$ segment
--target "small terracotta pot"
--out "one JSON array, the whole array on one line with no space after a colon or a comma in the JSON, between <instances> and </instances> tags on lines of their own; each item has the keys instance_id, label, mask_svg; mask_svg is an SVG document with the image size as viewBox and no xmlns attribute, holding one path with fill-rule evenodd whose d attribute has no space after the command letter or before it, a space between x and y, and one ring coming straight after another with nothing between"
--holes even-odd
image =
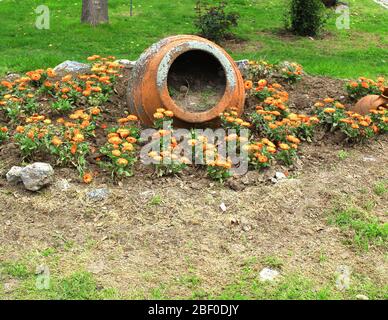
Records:
<instances>
[{"instance_id":1,"label":"small terracotta pot","mask_svg":"<svg viewBox=\"0 0 388 320\"><path fill-rule=\"evenodd\" d=\"M368 114L371 110L375 110L379 107L384 106L388 103L388 86L381 95L369 95L362 98L358 101L356 105L350 108L350 110L359 114L364 115Z\"/></svg>"},{"instance_id":2,"label":"small terracotta pot","mask_svg":"<svg viewBox=\"0 0 388 320\"><path fill-rule=\"evenodd\" d=\"M157 109L162 107L173 112L175 116L175 123L182 127L190 127L194 124L204 124L213 122L218 118L219 114L232 107L237 108L239 114L242 115L245 99L245 91L243 79L235 62L221 47L212 42L197 36L189 35L180 35L166 38L153 45L141 55L133 70L128 89L127 102L130 112L138 116L141 122L146 125L151 125L153 121L153 115ZM191 110L181 105L173 98L169 85L174 79L176 70L184 73L178 75L183 79L188 79L193 82L187 87L200 83L203 79L210 86L221 78L223 82L217 98L205 110ZM183 91L179 91L179 86L176 88L179 96L186 90L185 83L182 83Z\"/></svg>"}]
</instances>

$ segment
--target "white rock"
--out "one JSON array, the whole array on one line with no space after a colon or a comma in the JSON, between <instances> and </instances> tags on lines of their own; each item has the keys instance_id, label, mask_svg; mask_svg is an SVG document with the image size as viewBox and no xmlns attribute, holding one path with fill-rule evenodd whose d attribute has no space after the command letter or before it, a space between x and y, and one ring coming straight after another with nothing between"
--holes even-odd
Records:
<instances>
[{"instance_id":1,"label":"white rock","mask_svg":"<svg viewBox=\"0 0 388 320\"><path fill-rule=\"evenodd\" d=\"M68 180L66 179L61 179L56 183L56 187L61 191L68 191L71 187L71 186Z\"/></svg>"},{"instance_id":2,"label":"white rock","mask_svg":"<svg viewBox=\"0 0 388 320\"><path fill-rule=\"evenodd\" d=\"M23 169L23 167L15 166L13 166L6 175L6 178L9 183L18 184L16 183L22 182L21 178L20 176Z\"/></svg>"},{"instance_id":3,"label":"white rock","mask_svg":"<svg viewBox=\"0 0 388 320\"><path fill-rule=\"evenodd\" d=\"M101 201L107 198L109 194L109 190L106 188L99 188L101 189L96 189L92 190L87 193L87 197L92 200L99 201Z\"/></svg>"},{"instance_id":4,"label":"white rock","mask_svg":"<svg viewBox=\"0 0 388 320\"><path fill-rule=\"evenodd\" d=\"M59 75L67 73L78 73L76 74L83 73L88 73L91 71L91 67L89 64L79 63L81 62L67 60L60 64L55 67L54 70Z\"/></svg>"},{"instance_id":5,"label":"white rock","mask_svg":"<svg viewBox=\"0 0 388 320\"><path fill-rule=\"evenodd\" d=\"M20 167L16 166L12 167L10 171L6 175L7 181L11 183L17 183L22 182L27 190L33 191L37 191L48 184L52 183L53 179L54 171L50 164L44 163L35 163L24 167Z\"/></svg>"},{"instance_id":6,"label":"white rock","mask_svg":"<svg viewBox=\"0 0 388 320\"><path fill-rule=\"evenodd\" d=\"M249 66L249 60L245 59L243 60L241 60L235 61L237 65L241 72L243 72L247 70Z\"/></svg>"},{"instance_id":7,"label":"white rock","mask_svg":"<svg viewBox=\"0 0 388 320\"><path fill-rule=\"evenodd\" d=\"M260 278L260 281L274 281L275 279L279 277L280 273L277 271L269 268L265 268L261 270L259 274Z\"/></svg>"},{"instance_id":8,"label":"white rock","mask_svg":"<svg viewBox=\"0 0 388 320\"><path fill-rule=\"evenodd\" d=\"M132 61L127 59L119 59L121 60L116 60L115 62L125 66L128 67L134 67L136 63L136 61Z\"/></svg>"},{"instance_id":9,"label":"white rock","mask_svg":"<svg viewBox=\"0 0 388 320\"><path fill-rule=\"evenodd\" d=\"M223 203L220 204L220 209L224 212L226 212L227 208L225 204Z\"/></svg>"},{"instance_id":10,"label":"white rock","mask_svg":"<svg viewBox=\"0 0 388 320\"><path fill-rule=\"evenodd\" d=\"M375 162L376 160L376 158L374 157L368 156L366 156L362 158L363 161L368 162Z\"/></svg>"},{"instance_id":11,"label":"white rock","mask_svg":"<svg viewBox=\"0 0 388 320\"><path fill-rule=\"evenodd\" d=\"M41 163L37 162L27 166L23 168L21 172L20 177L26 189L32 191L37 191L53 182L54 171L50 164L46 163Z\"/></svg>"},{"instance_id":12,"label":"white rock","mask_svg":"<svg viewBox=\"0 0 388 320\"><path fill-rule=\"evenodd\" d=\"M286 175L284 173L280 172L276 172L275 175L275 177L277 180L278 181L282 180L287 179Z\"/></svg>"},{"instance_id":13,"label":"white rock","mask_svg":"<svg viewBox=\"0 0 388 320\"><path fill-rule=\"evenodd\" d=\"M369 299L366 295L358 294L357 296L356 294L356 299L361 300L369 300Z\"/></svg>"},{"instance_id":14,"label":"white rock","mask_svg":"<svg viewBox=\"0 0 388 320\"><path fill-rule=\"evenodd\" d=\"M277 179L273 177L273 178L270 179L272 183L276 184L278 181Z\"/></svg>"}]
</instances>

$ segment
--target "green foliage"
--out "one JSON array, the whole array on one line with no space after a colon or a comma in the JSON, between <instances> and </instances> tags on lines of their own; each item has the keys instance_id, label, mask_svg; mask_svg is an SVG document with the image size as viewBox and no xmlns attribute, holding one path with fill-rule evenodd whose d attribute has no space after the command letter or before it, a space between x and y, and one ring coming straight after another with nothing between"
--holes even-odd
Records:
<instances>
[{"instance_id":1,"label":"green foliage","mask_svg":"<svg viewBox=\"0 0 388 320\"><path fill-rule=\"evenodd\" d=\"M384 180L376 183L374 187L374 193L379 196L382 196L388 192L388 180Z\"/></svg>"},{"instance_id":2,"label":"green foliage","mask_svg":"<svg viewBox=\"0 0 388 320\"><path fill-rule=\"evenodd\" d=\"M325 24L326 20L325 12L325 8L321 1L322 0L290 0L288 10L286 13L285 22L286 28L292 32L297 35L304 36L315 36L319 34L322 30Z\"/></svg>"},{"instance_id":3,"label":"green foliage","mask_svg":"<svg viewBox=\"0 0 388 320\"><path fill-rule=\"evenodd\" d=\"M95 281L90 273L84 272L77 272L66 278L62 279L59 283L57 288L59 297L62 300L89 300L98 298L97 286Z\"/></svg>"},{"instance_id":4,"label":"green foliage","mask_svg":"<svg viewBox=\"0 0 388 320\"><path fill-rule=\"evenodd\" d=\"M31 274L30 273L26 265L22 263L18 262L4 262L0 264L0 273L3 273L12 277L22 279L27 277Z\"/></svg>"},{"instance_id":5,"label":"green foliage","mask_svg":"<svg viewBox=\"0 0 388 320\"><path fill-rule=\"evenodd\" d=\"M268 256L263 259L263 264L264 264L268 267L274 268L281 269L284 264L284 262L279 258L275 256Z\"/></svg>"},{"instance_id":6,"label":"green foliage","mask_svg":"<svg viewBox=\"0 0 388 320\"><path fill-rule=\"evenodd\" d=\"M196 18L194 22L195 27L199 30L200 34L204 37L217 42L225 39L232 36L230 29L234 27L238 26L239 14L235 13L229 13L225 12L227 5L227 1L222 1L217 5L211 5L205 4L199 0L196 5L195 9L197 14Z\"/></svg>"},{"instance_id":7,"label":"green foliage","mask_svg":"<svg viewBox=\"0 0 388 320\"><path fill-rule=\"evenodd\" d=\"M58 100L54 102L51 106L52 110L57 111L60 113L62 113L70 111L74 109L75 108L69 100L63 99L58 99Z\"/></svg>"},{"instance_id":8,"label":"green foliage","mask_svg":"<svg viewBox=\"0 0 388 320\"><path fill-rule=\"evenodd\" d=\"M338 153L338 157L340 160L344 160L348 158L349 157L349 153L348 152L344 150L340 150Z\"/></svg>"},{"instance_id":9,"label":"green foliage","mask_svg":"<svg viewBox=\"0 0 388 320\"><path fill-rule=\"evenodd\" d=\"M353 232L353 242L357 248L368 251L371 245L378 246L387 247L388 241L388 223L382 223L376 218L356 208L348 208L344 209L335 209L328 223L338 225L343 230Z\"/></svg>"}]
</instances>

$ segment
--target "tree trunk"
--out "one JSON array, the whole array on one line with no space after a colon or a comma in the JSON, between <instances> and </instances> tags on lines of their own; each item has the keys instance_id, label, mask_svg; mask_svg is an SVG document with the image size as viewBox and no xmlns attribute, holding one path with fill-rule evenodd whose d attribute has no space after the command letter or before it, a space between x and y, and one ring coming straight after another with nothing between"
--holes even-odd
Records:
<instances>
[{"instance_id":1,"label":"tree trunk","mask_svg":"<svg viewBox=\"0 0 388 320\"><path fill-rule=\"evenodd\" d=\"M94 26L101 23L105 23L109 22L108 11L108 0L83 0L82 3L82 13L81 22L90 24Z\"/></svg>"}]
</instances>

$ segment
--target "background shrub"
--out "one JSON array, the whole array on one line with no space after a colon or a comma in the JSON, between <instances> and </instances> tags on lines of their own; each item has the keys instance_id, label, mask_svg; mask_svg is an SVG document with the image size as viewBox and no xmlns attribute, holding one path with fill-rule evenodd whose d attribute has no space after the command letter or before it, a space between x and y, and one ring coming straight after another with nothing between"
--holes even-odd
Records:
<instances>
[{"instance_id":1,"label":"background shrub","mask_svg":"<svg viewBox=\"0 0 388 320\"><path fill-rule=\"evenodd\" d=\"M288 5L288 9L286 13L285 20L286 29L290 30L293 34L304 36L314 36L318 35L323 28L326 22L325 6L323 4L321 0L290 0Z\"/></svg>"},{"instance_id":2,"label":"background shrub","mask_svg":"<svg viewBox=\"0 0 388 320\"><path fill-rule=\"evenodd\" d=\"M227 1L222 1L217 5L209 5L204 3L198 0L195 8L197 16L194 21L195 26L199 31L200 35L208 39L218 42L233 36L233 33L230 31L232 27L236 27L238 24L239 14L234 12L228 13L224 12L227 6Z\"/></svg>"}]
</instances>

